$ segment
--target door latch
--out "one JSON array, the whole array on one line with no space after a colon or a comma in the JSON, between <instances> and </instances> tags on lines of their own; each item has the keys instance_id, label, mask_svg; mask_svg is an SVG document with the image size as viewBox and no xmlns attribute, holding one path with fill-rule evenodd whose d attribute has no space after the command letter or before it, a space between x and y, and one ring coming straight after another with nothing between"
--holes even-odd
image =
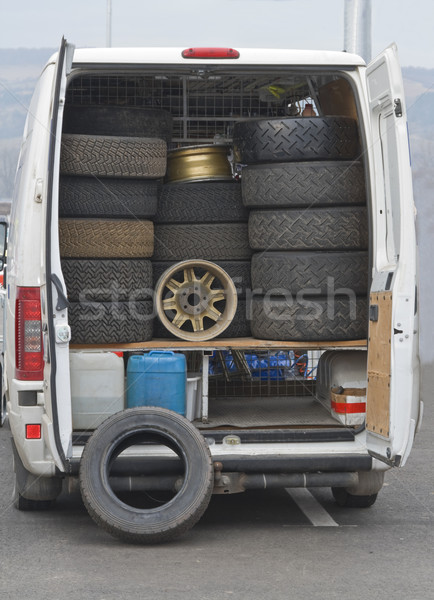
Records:
<instances>
[{"instance_id":1,"label":"door latch","mask_svg":"<svg viewBox=\"0 0 434 600\"><path fill-rule=\"evenodd\" d=\"M377 322L378 321L379 309L378 305L376 304L372 304L369 308L369 320L373 322Z\"/></svg>"},{"instance_id":2,"label":"door latch","mask_svg":"<svg viewBox=\"0 0 434 600\"><path fill-rule=\"evenodd\" d=\"M402 117L402 105L401 100L400 98L396 98L395 100L394 98L394 110L396 117Z\"/></svg>"}]
</instances>

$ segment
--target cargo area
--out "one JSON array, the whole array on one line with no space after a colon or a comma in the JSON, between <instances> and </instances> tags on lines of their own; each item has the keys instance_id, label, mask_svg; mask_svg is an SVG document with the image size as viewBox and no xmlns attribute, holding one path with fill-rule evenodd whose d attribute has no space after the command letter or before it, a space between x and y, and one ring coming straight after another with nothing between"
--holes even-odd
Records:
<instances>
[{"instance_id":1,"label":"cargo area","mask_svg":"<svg viewBox=\"0 0 434 600\"><path fill-rule=\"evenodd\" d=\"M369 232L363 151L364 138L351 85L343 72L303 68L256 68L198 65L187 67L136 69L72 74L66 91L59 183L59 238L62 269L69 303L73 427L77 440L112 414L127 407L159 403L158 383L154 398L133 399L130 375L134 358L160 352L183 358L185 365L165 406L186 415L207 438L263 442L295 441L310 430L313 440L349 440L363 426L365 418L369 275ZM168 270L183 261L209 261L224 270L236 286L237 309L226 325L231 285L203 265L182 267L164 280ZM224 323L223 332L204 342L196 334ZM186 305L180 306L175 291L185 286ZM161 307L157 311L155 289L162 286ZM205 288L210 299L202 311L201 294ZM141 386L150 386L145 367ZM186 394L178 407L178 391ZM159 373L161 384L170 373Z\"/></svg>"}]
</instances>

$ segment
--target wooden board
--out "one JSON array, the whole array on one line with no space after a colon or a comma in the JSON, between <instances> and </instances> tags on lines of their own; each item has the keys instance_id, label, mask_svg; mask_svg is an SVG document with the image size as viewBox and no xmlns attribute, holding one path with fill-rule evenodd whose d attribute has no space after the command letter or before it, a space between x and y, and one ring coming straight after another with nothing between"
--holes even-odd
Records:
<instances>
[{"instance_id":1,"label":"wooden board","mask_svg":"<svg viewBox=\"0 0 434 600\"><path fill-rule=\"evenodd\" d=\"M378 305L378 321L370 321L369 328L368 363L367 410L366 426L368 430L387 438L389 437L390 409L391 349L392 321L392 292L378 292L370 294L370 305Z\"/></svg>"},{"instance_id":2,"label":"wooden board","mask_svg":"<svg viewBox=\"0 0 434 600\"><path fill-rule=\"evenodd\" d=\"M261 340L253 338L225 338L199 342L191 342L178 339L154 339L148 342L129 343L107 344L98 345L94 344L82 345L84 344L70 344L71 350L94 350L117 351L130 351L160 349L188 350L240 349L238 350L257 349L270 350L289 349L323 350L328 349L357 349L366 348L367 344L367 340L361 340L334 342L295 342L290 340L286 341Z\"/></svg>"}]
</instances>

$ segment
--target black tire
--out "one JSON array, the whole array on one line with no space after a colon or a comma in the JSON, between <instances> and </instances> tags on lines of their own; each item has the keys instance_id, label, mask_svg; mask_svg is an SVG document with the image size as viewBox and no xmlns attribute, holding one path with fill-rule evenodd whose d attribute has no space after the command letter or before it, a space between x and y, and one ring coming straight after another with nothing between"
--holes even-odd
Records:
<instances>
[{"instance_id":1,"label":"black tire","mask_svg":"<svg viewBox=\"0 0 434 600\"><path fill-rule=\"evenodd\" d=\"M238 260L250 259L252 252L249 246L247 224L241 223L231 224L207 224L155 225L155 247L153 259L164 261L177 261L193 259L203 259L213 261Z\"/></svg>"},{"instance_id":2,"label":"black tire","mask_svg":"<svg viewBox=\"0 0 434 600\"><path fill-rule=\"evenodd\" d=\"M59 187L59 213L61 217L131 218L150 218L156 214L158 198L159 182L151 180L117 179L106 178L100 179L93 177L64 176L60 176Z\"/></svg>"},{"instance_id":3,"label":"black tire","mask_svg":"<svg viewBox=\"0 0 434 600\"><path fill-rule=\"evenodd\" d=\"M342 507L359 508L366 508L372 506L375 502L379 492L383 486L384 480L384 471L373 471L364 471L358 473L358 481L356 485L346 488L332 488L332 493L338 505Z\"/></svg>"},{"instance_id":4,"label":"black tire","mask_svg":"<svg viewBox=\"0 0 434 600\"><path fill-rule=\"evenodd\" d=\"M222 334L216 336L216 339L221 338L237 338L250 337L252 336L249 318L249 314L246 300L238 300L236 313L232 321ZM163 338L178 339L167 330L158 318L154 321L154 338Z\"/></svg>"},{"instance_id":5,"label":"black tire","mask_svg":"<svg viewBox=\"0 0 434 600\"><path fill-rule=\"evenodd\" d=\"M217 223L248 222L248 212L241 202L241 186L239 182L216 182L200 182L166 184L162 187L156 216L153 222L160 223Z\"/></svg>"},{"instance_id":6,"label":"black tire","mask_svg":"<svg viewBox=\"0 0 434 600\"><path fill-rule=\"evenodd\" d=\"M242 170L242 198L245 206L258 208L307 206L358 205L366 204L366 197L363 164L345 161L322 161L320 162L307 162L271 164L248 166Z\"/></svg>"},{"instance_id":7,"label":"black tire","mask_svg":"<svg viewBox=\"0 0 434 600\"><path fill-rule=\"evenodd\" d=\"M366 495L363 496L353 495L349 493L343 488L332 488L332 493L335 500L338 505L342 507L355 508L367 508L373 505L377 498L378 494Z\"/></svg>"},{"instance_id":8,"label":"black tire","mask_svg":"<svg viewBox=\"0 0 434 600\"><path fill-rule=\"evenodd\" d=\"M153 302L149 300L127 302L71 302L68 310L69 322L71 329L71 344L101 344L142 342L152 340L153 324Z\"/></svg>"},{"instance_id":9,"label":"black tire","mask_svg":"<svg viewBox=\"0 0 434 600\"><path fill-rule=\"evenodd\" d=\"M149 299L152 294L153 286L152 265L150 260L142 259L62 259L62 268L69 300L74 302L83 301L113 302L120 301Z\"/></svg>"},{"instance_id":10,"label":"black tire","mask_svg":"<svg viewBox=\"0 0 434 600\"><path fill-rule=\"evenodd\" d=\"M351 290L357 295L367 294L369 260L367 252L298 252L294 252L266 252L254 254L252 258L252 286L256 294L264 294L280 288L291 294L296 294L300 291L308 288L317 290L317 294L324 295L342 288Z\"/></svg>"},{"instance_id":11,"label":"black tire","mask_svg":"<svg viewBox=\"0 0 434 600\"><path fill-rule=\"evenodd\" d=\"M13 499L14 507L22 511L37 511L48 510L53 507L56 499L62 491L62 479L37 476L29 472L24 466L19 455L14 442L12 441L14 473L15 479L14 484Z\"/></svg>"},{"instance_id":12,"label":"black tire","mask_svg":"<svg viewBox=\"0 0 434 600\"><path fill-rule=\"evenodd\" d=\"M51 510L55 505L55 500L44 501L30 500L26 498L15 492L14 491L13 503L15 508L20 511L35 511L44 511Z\"/></svg>"},{"instance_id":13,"label":"black tire","mask_svg":"<svg viewBox=\"0 0 434 600\"><path fill-rule=\"evenodd\" d=\"M7 416L6 397L4 393L3 392L3 372L2 365L0 365L0 427L3 427L6 421Z\"/></svg>"},{"instance_id":14,"label":"black tire","mask_svg":"<svg viewBox=\"0 0 434 600\"><path fill-rule=\"evenodd\" d=\"M148 258L153 255L154 241L154 227L152 222L147 220L101 219L59 219L59 230L60 254L62 258Z\"/></svg>"},{"instance_id":15,"label":"black tire","mask_svg":"<svg viewBox=\"0 0 434 600\"><path fill-rule=\"evenodd\" d=\"M147 178L156 179L165 176L167 154L166 143L162 140L155 138L143 138L108 136L96 136L73 134L63 134L62 139L62 147L60 161L60 170L63 174L105 177Z\"/></svg>"},{"instance_id":16,"label":"black tire","mask_svg":"<svg viewBox=\"0 0 434 600\"><path fill-rule=\"evenodd\" d=\"M232 321L225 331L217 337L224 338L238 338L251 337L252 333L250 323L250 310L246 300L238 300L237 309L234 317Z\"/></svg>"},{"instance_id":17,"label":"black tire","mask_svg":"<svg viewBox=\"0 0 434 600\"><path fill-rule=\"evenodd\" d=\"M239 300L244 298L247 290L251 290L251 265L250 261L214 261L217 265L226 271L233 281L236 287ZM161 275L169 268L174 265L176 261L152 261L153 273L154 287ZM200 275L200 270L198 270L198 274Z\"/></svg>"},{"instance_id":18,"label":"black tire","mask_svg":"<svg viewBox=\"0 0 434 600\"><path fill-rule=\"evenodd\" d=\"M332 207L330 208L290 209L259 211L251 211L249 219L249 238L250 246L256 250L366 250L368 246L368 230L367 211L365 207Z\"/></svg>"},{"instance_id":19,"label":"black tire","mask_svg":"<svg viewBox=\"0 0 434 600\"><path fill-rule=\"evenodd\" d=\"M63 124L63 132L71 134L84 134L114 136L126 136L156 138L164 139L168 144L171 140L172 132L172 117L169 112L162 110L142 107L110 106L90 106L81 105L77 106L68 106L64 113Z\"/></svg>"},{"instance_id":20,"label":"black tire","mask_svg":"<svg viewBox=\"0 0 434 600\"><path fill-rule=\"evenodd\" d=\"M234 128L233 139L236 161L245 164L253 164L267 162L279 162L317 160L351 160L357 158L359 150L357 123L353 118L328 116L326 117L292 117L265 119L252 119L235 123Z\"/></svg>"},{"instance_id":21,"label":"black tire","mask_svg":"<svg viewBox=\"0 0 434 600\"><path fill-rule=\"evenodd\" d=\"M90 515L97 524L112 535L130 543L152 544L166 542L183 534L195 525L205 511L209 503L213 488L213 466L210 452L206 441L196 428L182 416L166 409L151 407L140 407L126 410L109 417L92 435L86 445L81 459L79 476L81 492L84 503ZM180 489L170 501L156 508L136 508L127 504L119 499L110 486L109 475L110 460L122 449L141 439L149 439L156 440L174 449L184 464L185 470Z\"/></svg>"},{"instance_id":22,"label":"black tire","mask_svg":"<svg viewBox=\"0 0 434 600\"><path fill-rule=\"evenodd\" d=\"M280 341L337 341L365 339L367 335L367 325L368 321L367 312L368 303L366 297L359 297L352 299L345 297L327 298L319 296L315 297L295 298L275 297L269 298L260 296L252 298L252 312L251 329L254 337L260 339L270 339ZM351 314L352 307L355 314Z\"/></svg>"},{"instance_id":23,"label":"black tire","mask_svg":"<svg viewBox=\"0 0 434 600\"><path fill-rule=\"evenodd\" d=\"M0 409L0 427L3 427L5 423L7 418L6 397L3 393L0 399L1 408Z\"/></svg>"}]
</instances>

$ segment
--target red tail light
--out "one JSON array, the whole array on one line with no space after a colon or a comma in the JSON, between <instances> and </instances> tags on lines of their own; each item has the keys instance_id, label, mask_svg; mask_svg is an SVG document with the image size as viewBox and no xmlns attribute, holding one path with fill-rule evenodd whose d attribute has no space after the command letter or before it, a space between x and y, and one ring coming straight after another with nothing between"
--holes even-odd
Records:
<instances>
[{"instance_id":1,"label":"red tail light","mask_svg":"<svg viewBox=\"0 0 434 600\"><path fill-rule=\"evenodd\" d=\"M239 58L240 54L237 50L230 48L212 48L209 47L205 48L189 48L182 51L182 58L207 59L235 59Z\"/></svg>"},{"instance_id":2,"label":"red tail light","mask_svg":"<svg viewBox=\"0 0 434 600\"><path fill-rule=\"evenodd\" d=\"M41 316L40 288L36 287L18 287L16 301L16 378L20 380L43 380L43 356Z\"/></svg>"}]
</instances>

